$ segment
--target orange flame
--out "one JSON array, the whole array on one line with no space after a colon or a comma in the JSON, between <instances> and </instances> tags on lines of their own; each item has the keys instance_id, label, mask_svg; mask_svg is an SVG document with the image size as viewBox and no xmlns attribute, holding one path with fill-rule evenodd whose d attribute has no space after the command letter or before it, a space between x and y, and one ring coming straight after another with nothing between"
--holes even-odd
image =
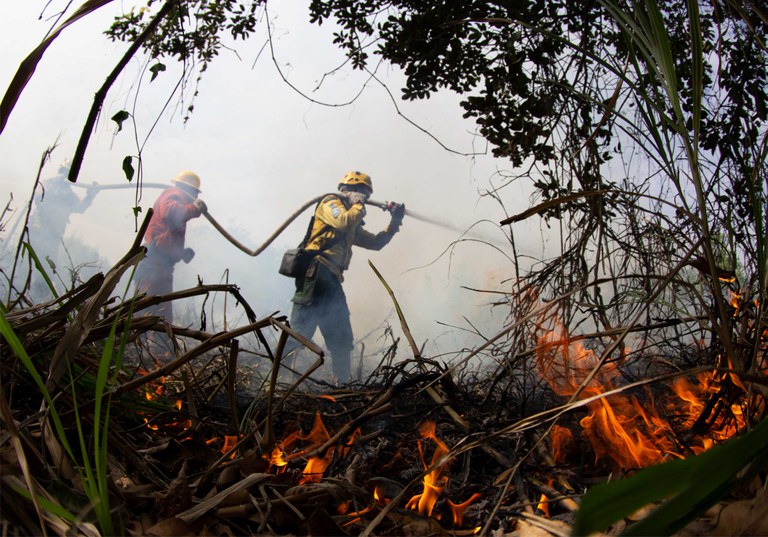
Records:
<instances>
[{"instance_id":1,"label":"orange flame","mask_svg":"<svg viewBox=\"0 0 768 537\"><path fill-rule=\"evenodd\" d=\"M740 303L742 299L742 293L737 292L730 289L730 296L729 303L734 309L733 317L738 316L739 312Z\"/></svg>"},{"instance_id":2,"label":"orange flame","mask_svg":"<svg viewBox=\"0 0 768 537\"><path fill-rule=\"evenodd\" d=\"M146 399L151 401L156 399L164 395L165 391L165 378L166 377L162 376L154 381L150 382L144 386L145 394ZM137 374L143 376L148 373L146 369L140 368L137 370Z\"/></svg>"},{"instance_id":3,"label":"orange flame","mask_svg":"<svg viewBox=\"0 0 768 537\"><path fill-rule=\"evenodd\" d=\"M406 508L417 511L426 516L431 516L439 520L441 516L433 514L434 506L448 484L448 476L444 474L448 468L450 461L441 461L448 455L449 450L445 443L436 436L435 422L426 421L419 425L419 431L423 440L431 440L434 445L430 464L427 464L425 441L418 442L418 448L422 464L425 470L432 468L423 478L423 492L412 497L406 504ZM459 504L446 500L451 511L453 524L457 527L462 525L465 512L470 505L482 496L476 492L467 500ZM374 491L374 498L381 503L380 493L377 487ZM384 504L390 501L383 499Z\"/></svg>"},{"instance_id":4,"label":"orange flame","mask_svg":"<svg viewBox=\"0 0 768 537\"><path fill-rule=\"evenodd\" d=\"M580 423L596 454L596 460L607 458L620 468L637 468L661 460L665 450L673 449L672 443L665 437L668 427L652 411L644 409L635 398L630 398L619 394L606 398L600 399L588 405L590 412ZM599 357L576 341L569 341L566 330L558 323L557 327L540 338L537 348L537 365L540 373L556 393L565 396L573 395L598 363ZM615 364L609 363L604 365L581 393L582 398L598 395L613 388L613 381L619 374Z\"/></svg>"},{"instance_id":5,"label":"orange flame","mask_svg":"<svg viewBox=\"0 0 768 537\"><path fill-rule=\"evenodd\" d=\"M676 378L670 386L682 403L677 402L678 408L681 403L686 411L686 418L681 425L686 428L692 427L697 416L701 415L704 409L707 396L717 391L719 387L719 381L714 373L702 373L696 376L696 382L691 382L684 378ZM700 453L712 447L716 441L721 442L731 437L746 426L746 419L738 402L731 405L730 410L730 420L720 416L709 430L710 437L699 439L700 444L691 447L694 453ZM670 404L667 411L672 411L675 405Z\"/></svg>"},{"instance_id":6,"label":"orange flame","mask_svg":"<svg viewBox=\"0 0 768 537\"><path fill-rule=\"evenodd\" d=\"M326 468L332 462L333 450L327 450L323 456L313 456L309 458L303 471L303 476L299 483L314 483L319 482ZM310 451L322 445L331 439L318 411L315 416L313 427L309 434L304 440L309 441L309 446L304 452Z\"/></svg>"},{"instance_id":7,"label":"orange flame","mask_svg":"<svg viewBox=\"0 0 768 537\"><path fill-rule=\"evenodd\" d=\"M143 418L146 425L150 430L157 431L161 428L157 425L150 423L148 419L147 418Z\"/></svg>"},{"instance_id":8,"label":"orange flame","mask_svg":"<svg viewBox=\"0 0 768 537\"><path fill-rule=\"evenodd\" d=\"M619 469L637 468L660 462L668 456L682 456L675 453L674 435L670 422L659 416L652 395L648 393L646 404L641 403L636 397L617 394L599 399L587 405L590 414L580 421L585 436L591 444L597 459L609 459ZM564 327L558 321L555 327L539 338L537 349L537 368L542 376L556 393L566 397L573 395L598 363L599 359L594 352L584 347L577 341L571 341ZM665 409L667 415L678 415L683 410L688 417L683 420L683 426L690 427L703 410L706 398L714 389L715 373L699 375L698 384L690 384L684 379L677 379L671 386L679 398ZM582 390L580 397L586 398L598 395L615 388L614 382L620 374L615 363L609 362L602 365L597 374ZM731 414L728 420L720 419L710 432L715 440L723 440L735 434L745 423L740 406L736 403L730 407ZM556 461L563 455L563 440L560 429L553 429L551 450ZM712 439L706 439L692 449L698 453L713 445Z\"/></svg>"},{"instance_id":9,"label":"orange flame","mask_svg":"<svg viewBox=\"0 0 768 537\"><path fill-rule=\"evenodd\" d=\"M543 513L546 518L550 518L549 504L549 500L546 494L542 493L540 497L539 502L536 508Z\"/></svg>"},{"instance_id":10,"label":"orange flame","mask_svg":"<svg viewBox=\"0 0 768 537\"><path fill-rule=\"evenodd\" d=\"M551 446L550 450L555 463L561 463L565 461L567 453L572 447L574 443L573 434L568 428L555 424L550 435L551 441Z\"/></svg>"},{"instance_id":11,"label":"orange flame","mask_svg":"<svg viewBox=\"0 0 768 537\"><path fill-rule=\"evenodd\" d=\"M361 522L363 515L373 510L374 505L368 506L358 511L347 513L348 506L347 502L342 502L344 507L340 506L345 511L338 514L345 514L353 518L343 524L344 527L349 526L356 523Z\"/></svg>"},{"instance_id":12,"label":"orange flame","mask_svg":"<svg viewBox=\"0 0 768 537\"><path fill-rule=\"evenodd\" d=\"M222 447L220 451L223 455L233 449L239 440L238 436L234 435L224 435L224 442ZM230 456L230 458L233 458L237 455L234 451Z\"/></svg>"},{"instance_id":13,"label":"orange flame","mask_svg":"<svg viewBox=\"0 0 768 537\"><path fill-rule=\"evenodd\" d=\"M449 451L446 445L436 437L435 430L435 423L431 421L425 421L420 426L420 433L423 439L428 439L434 441L435 447L431 460L431 464L427 465L424 450L423 443L419 442L418 447L422 462L425 470L433 466L435 467L424 477L423 481L424 489L422 493L414 496L407 502L406 508L418 511L418 512L427 516L431 515L435 504L440 495L448 483L448 477L443 475L445 464L435 466Z\"/></svg>"},{"instance_id":14,"label":"orange flame","mask_svg":"<svg viewBox=\"0 0 768 537\"><path fill-rule=\"evenodd\" d=\"M272 466L276 467L279 471L285 469L289 462L315 450L330 440L330 436L324 424L319 412L317 412L314 420L312 429L308 435L303 436L301 431L295 431L282 440L275 446L270 454L262 456L269 461ZM301 484L319 482L328 466L333 462L334 454L339 453L342 458L347 454L355 439L360 433L359 427L350 437L341 449L328 449L322 454L309 457L302 473ZM297 443L307 444L300 451L290 452Z\"/></svg>"},{"instance_id":15,"label":"orange flame","mask_svg":"<svg viewBox=\"0 0 768 537\"><path fill-rule=\"evenodd\" d=\"M468 500L459 504L456 504L449 500L446 501L450 507L454 526L458 527L463 524L463 520L464 514L467 508L473 503L482 497L482 495L478 493L473 493Z\"/></svg>"},{"instance_id":16,"label":"orange flame","mask_svg":"<svg viewBox=\"0 0 768 537\"><path fill-rule=\"evenodd\" d=\"M386 498L378 485L376 485L374 489L373 496L377 504L381 505L385 505L391 501L390 499Z\"/></svg>"},{"instance_id":17,"label":"orange flame","mask_svg":"<svg viewBox=\"0 0 768 537\"><path fill-rule=\"evenodd\" d=\"M155 381L144 386L144 390L145 398L149 401L154 401L164 396L166 391L165 377L160 377ZM192 423L191 419L183 419L185 420L175 421L163 424L164 427L186 430L192 427ZM157 431L161 429L160 425L150 423L147 418L143 418L147 426L150 430ZM177 411L181 411L183 403L180 399L174 402L172 406ZM142 375L146 375L147 371L139 368L138 373Z\"/></svg>"},{"instance_id":18,"label":"orange flame","mask_svg":"<svg viewBox=\"0 0 768 537\"><path fill-rule=\"evenodd\" d=\"M301 439L301 431L294 431L288 435L275 446L269 456L265 455L262 457L268 458L271 465L278 467L279 470L285 469L289 461L289 457L288 453L292 448L295 443Z\"/></svg>"},{"instance_id":19,"label":"orange flame","mask_svg":"<svg viewBox=\"0 0 768 537\"><path fill-rule=\"evenodd\" d=\"M276 466L279 468L285 467L288 463L284 456L284 452L279 446L274 447L270 456L269 461L272 465Z\"/></svg>"}]
</instances>

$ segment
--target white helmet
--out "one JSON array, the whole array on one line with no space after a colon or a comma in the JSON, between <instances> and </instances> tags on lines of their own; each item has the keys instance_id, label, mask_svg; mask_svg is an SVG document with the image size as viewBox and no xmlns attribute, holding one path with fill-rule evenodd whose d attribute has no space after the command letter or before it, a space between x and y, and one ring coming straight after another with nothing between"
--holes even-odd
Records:
<instances>
[{"instance_id":1,"label":"white helmet","mask_svg":"<svg viewBox=\"0 0 768 537\"><path fill-rule=\"evenodd\" d=\"M200 192L200 177L192 171L182 171L171 181L175 184L182 184L191 187Z\"/></svg>"}]
</instances>

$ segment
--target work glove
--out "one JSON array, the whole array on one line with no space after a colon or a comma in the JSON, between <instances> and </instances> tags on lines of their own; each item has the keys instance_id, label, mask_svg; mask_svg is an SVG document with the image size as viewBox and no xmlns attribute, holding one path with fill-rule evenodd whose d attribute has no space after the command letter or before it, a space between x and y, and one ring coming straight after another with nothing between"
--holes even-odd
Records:
<instances>
[{"instance_id":1,"label":"work glove","mask_svg":"<svg viewBox=\"0 0 768 537\"><path fill-rule=\"evenodd\" d=\"M388 202L387 209L391 215L390 228L394 230L394 231L398 231L402 223L405 213L405 205L401 203L392 202Z\"/></svg>"},{"instance_id":2,"label":"work glove","mask_svg":"<svg viewBox=\"0 0 768 537\"><path fill-rule=\"evenodd\" d=\"M196 199L195 199L193 203L196 208L202 213L207 213L207 206L203 200L198 198Z\"/></svg>"},{"instance_id":3,"label":"work glove","mask_svg":"<svg viewBox=\"0 0 768 537\"><path fill-rule=\"evenodd\" d=\"M402 222L405 212L405 205L401 203L392 202L388 202L387 206L387 210L391 213L392 219L396 219Z\"/></svg>"},{"instance_id":4,"label":"work glove","mask_svg":"<svg viewBox=\"0 0 768 537\"><path fill-rule=\"evenodd\" d=\"M185 248L182 253L182 261L186 264L187 264L194 258L195 254L194 250L191 248Z\"/></svg>"}]
</instances>

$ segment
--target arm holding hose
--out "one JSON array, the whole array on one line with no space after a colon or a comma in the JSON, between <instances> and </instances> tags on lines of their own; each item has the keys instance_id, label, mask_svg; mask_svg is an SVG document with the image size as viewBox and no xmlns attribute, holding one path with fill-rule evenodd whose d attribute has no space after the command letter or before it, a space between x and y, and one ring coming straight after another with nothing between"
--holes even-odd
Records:
<instances>
[{"instance_id":1,"label":"arm holding hose","mask_svg":"<svg viewBox=\"0 0 768 537\"><path fill-rule=\"evenodd\" d=\"M384 206L382 206L383 209L389 211L391 215L391 218L389 227L395 232L399 231L401 225L405 214L405 207L404 203L388 202L384 202Z\"/></svg>"}]
</instances>

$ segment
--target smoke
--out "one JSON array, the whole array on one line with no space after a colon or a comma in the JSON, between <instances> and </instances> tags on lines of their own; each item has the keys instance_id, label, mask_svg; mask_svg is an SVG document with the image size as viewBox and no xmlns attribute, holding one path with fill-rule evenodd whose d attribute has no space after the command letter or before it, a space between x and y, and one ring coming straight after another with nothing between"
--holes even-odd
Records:
<instances>
[{"instance_id":1,"label":"smoke","mask_svg":"<svg viewBox=\"0 0 768 537\"><path fill-rule=\"evenodd\" d=\"M202 179L202 196L215 218L242 243L255 249L297 208L314 196L335 190L340 177L356 168L373 176L375 198L406 203L407 215L400 231L382 252L356 249L345 283L355 337L365 340L367 350L384 346L387 326L401 342L402 357L408 354L391 298L367 263L374 263L394 292L413 335L428 355L444 355L478 343L501 326L506 313L491 306L496 296L470 289L498 291L501 284L485 279L489 269L513 277L509 243L496 223L509 214L493 200L479 196L503 164L484 152L473 123L462 117L458 97L446 92L415 103L391 101L388 93L370 82L367 74L347 68L343 54L332 43L333 26L308 26L305 8L280 4L275 24L275 61L295 86L307 89L313 100L287 89L268 55L260 55L260 39L231 45L237 54L222 53L204 74L189 122L172 115L186 106L167 108L170 92L184 73L169 61L166 71L142 89L131 117L136 127L118 132L108 118L133 103L142 65L131 65L110 94L91 141L78 184L99 183L103 188L83 214L73 214L63 234L65 244L80 242L94 251L72 254L73 263L94 262L103 271L123 255L135 238L136 227L160 191L146 188L137 201L134 190L110 185L128 185L121 166L125 157L141 155L143 182L166 184L182 169L194 170ZM0 159L4 164L0 194L19 215L33 183L42 150L59 138L54 160L59 162L73 153L93 93L122 51L100 34L113 15L106 9L103 19L82 20L77 31L61 36L29 83L0 140ZM203 217L189 222L186 243L197 252L192 262L176 266L175 288L190 288L199 282L236 284L258 315L289 314L293 281L276 273L282 251L297 245L304 234L309 216L307 211L285 230L275 242L257 257L250 257L231 245ZM0 38L6 52L0 59L0 76L10 78L25 55L36 46L44 32L32 7L12 13ZM190 300L176 308L184 324L232 327L242 322L242 308L220 295L206 300ZM372 207L366 217L366 228L375 233L386 226L389 214ZM507 201L510 214L527 208L527 194L520 189ZM378 73L394 94L404 81L401 72ZM438 139L440 143L401 118L402 114ZM349 102L367 84L365 91L348 106L322 106ZM14 239L0 233L4 248ZM538 236L526 248L535 251Z\"/></svg>"}]
</instances>

